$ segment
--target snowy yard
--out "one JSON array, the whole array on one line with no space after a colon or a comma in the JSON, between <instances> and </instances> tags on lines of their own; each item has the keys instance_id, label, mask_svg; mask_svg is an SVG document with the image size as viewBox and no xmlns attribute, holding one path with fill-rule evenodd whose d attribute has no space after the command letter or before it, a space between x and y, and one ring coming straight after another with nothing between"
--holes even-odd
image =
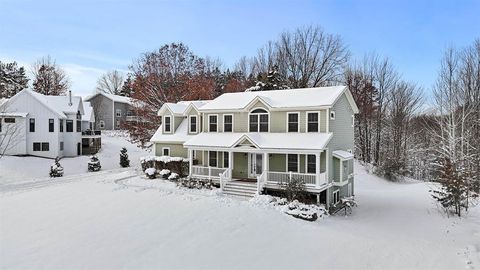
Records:
<instances>
[{"instance_id":1,"label":"snowy yard","mask_svg":"<svg viewBox=\"0 0 480 270\"><path fill-rule=\"evenodd\" d=\"M367 174L361 166L356 167L356 189L359 205L351 216L331 216L311 223L293 218L265 205L223 197L214 191L178 189L173 183L161 180L149 180L134 175L133 171L88 174L77 177L19 184L0 184L0 269L7 269L480 269L480 209L474 209L467 218L444 218L428 195L428 186L424 183L393 184Z\"/></svg>"}]
</instances>

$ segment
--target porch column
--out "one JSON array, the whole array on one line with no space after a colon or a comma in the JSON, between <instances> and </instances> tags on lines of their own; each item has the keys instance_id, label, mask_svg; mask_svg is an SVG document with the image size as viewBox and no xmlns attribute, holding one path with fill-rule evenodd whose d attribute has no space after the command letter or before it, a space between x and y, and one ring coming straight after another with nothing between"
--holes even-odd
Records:
<instances>
[{"instance_id":1,"label":"porch column","mask_svg":"<svg viewBox=\"0 0 480 270\"><path fill-rule=\"evenodd\" d=\"M269 167L269 154L267 153L263 153L263 169L262 174L263 172L263 171L267 171L269 170L268 165Z\"/></svg>"},{"instance_id":2,"label":"porch column","mask_svg":"<svg viewBox=\"0 0 480 270\"><path fill-rule=\"evenodd\" d=\"M327 184L329 183L330 175L329 158L329 150L327 149L325 150L323 151L325 151L325 155L326 165L325 177Z\"/></svg>"},{"instance_id":3,"label":"porch column","mask_svg":"<svg viewBox=\"0 0 480 270\"><path fill-rule=\"evenodd\" d=\"M193 151L192 149L188 149L189 165L189 176L192 176L192 172L193 160Z\"/></svg>"},{"instance_id":4,"label":"porch column","mask_svg":"<svg viewBox=\"0 0 480 270\"><path fill-rule=\"evenodd\" d=\"M319 188L320 186L320 153L316 153L315 155L316 167L315 165L316 171L316 187Z\"/></svg>"},{"instance_id":5,"label":"porch column","mask_svg":"<svg viewBox=\"0 0 480 270\"><path fill-rule=\"evenodd\" d=\"M230 174L229 176L231 180L233 173L233 153L234 152L230 151L228 153L228 167L230 170Z\"/></svg>"}]
</instances>

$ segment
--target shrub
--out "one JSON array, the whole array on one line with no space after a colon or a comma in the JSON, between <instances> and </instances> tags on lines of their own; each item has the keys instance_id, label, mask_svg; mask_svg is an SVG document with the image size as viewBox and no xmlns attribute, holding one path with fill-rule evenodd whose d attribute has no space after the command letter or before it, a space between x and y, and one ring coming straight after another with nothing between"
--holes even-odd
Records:
<instances>
[{"instance_id":1,"label":"shrub","mask_svg":"<svg viewBox=\"0 0 480 270\"><path fill-rule=\"evenodd\" d=\"M99 171L101 169L101 165L99 160L97 156L96 155L92 155L91 157L90 155L90 161L88 163L88 171L92 172Z\"/></svg>"},{"instance_id":2,"label":"shrub","mask_svg":"<svg viewBox=\"0 0 480 270\"><path fill-rule=\"evenodd\" d=\"M305 200L307 194L304 183L302 180L296 178L292 178L291 181L287 182L288 183L283 184L285 189L285 195L288 201L300 200L301 201Z\"/></svg>"},{"instance_id":3,"label":"shrub","mask_svg":"<svg viewBox=\"0 0 480 270\"><path fill-rule=\"evenodd\" d=\"M157 174L157 170L154 168L148 168L144 171L146 175L149 179L155 179Z\"/></svg>"},{"instance_id":4,"label":"shrub","mask_svg":"<svg viewBox=\"0 0 480 270\"><path fill-rule=\"evenodd\" d=\"M49 172L50 177L62 177L64 172L63 168L60 164L59 161L59 157L56 157L53 165L51 165L50 170L50 174Z\"/></svg>"},{"instance_id":5,"label":"shrub","mask_svg":"<svg viewBox=\"0 0 480 270\"><path fill-rule=\"evenodd\" d=\"M164 179L168 179L168 176L169 178L171 172L169 171L171 170L166 169L162 169L164 170L161 170L159 174L160 174L160 176Z\"/></svg>"},{"instance_id":6,"label":"shrub","mask_svg":"<svg viewBox=\"0 0 480 270\"><path fill-rule=\"evenodd\" d=\"M141 158L141 165L143 170L146 170L148 168L155 168L159 171L166 169L170 170L172 172L177 173L180 177L184 177L188 174L189 160L181 157L177 157L161 156L157 157L155 156L150 156Z\"/></svg>"},{"instance_id":7,"label":"shrub","mask_svg":"<svg viewBox=\"0 0 480 270\"><path fill-rule=\"evenodd\" d=\"M177 180L179 179L179 175L176 173L171 173L169 177L168 175L168 180L174 180L172 181Z\"/></svg>"},{"instance_id":8,"label":"shrub","mask_svg":"<svg viewBox=\"0 0 480 270\"><path fill-rule=\"evenodd\" d=\"M190 178L192 179L180 179L177 183L178 186L183 187L189 188L191 189L195 188L200 189L206 188L207 189L212 189L213 183L211 180L201 180Z\"/></svg>"},{"instance_id":9,"label":"shrub","mask_svg":"<svg viewBox=\"0 0 480 270\"><path fill-rule=\"evenodd\" d=\"M123 167L129 167L130 165L130 161L128 157L127 150L125 147L123 147L120 152L120 166Z\"/></svg>"}]
</instances>

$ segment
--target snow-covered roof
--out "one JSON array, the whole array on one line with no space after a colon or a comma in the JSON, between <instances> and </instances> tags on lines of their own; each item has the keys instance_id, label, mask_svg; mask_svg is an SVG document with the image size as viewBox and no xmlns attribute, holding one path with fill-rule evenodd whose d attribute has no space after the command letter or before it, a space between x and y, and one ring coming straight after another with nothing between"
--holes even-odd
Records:
<instances>
[{"instance_id":1,"label":"snow-covered roof","mask_svg":"<svg viewBox=\"0 0 480 270\"><path fill-rule=\"evenodd\" d=\"M1 112L0 115L0 117L21 117L23 118L27 116L28 114L28 112Z\"/></svg>"},{"instance_id":2,"label":"snow-covered roof","mask_svg":"<svg viewBox=\"0 0 480 270\"><path fill-rule=\"evenodd\" d=\"M324 149L330 140L333 133L265 133L261 132L259 133L201 133L193 137L184 143L184 146L193 147L217 147L230 148L235 147L245 141L250 142L254 146L263 149L278 149L301 150L320 150Z\"/></svg>"},{"instance_id":3,"label":"snow-covered roof","mask_svg":"<svg viewBox=\"0 0 480 270\"><path fill-rule=\"evenodd\" d=\"M90 103L91 102L85 101L83 103L84 111L84 115L82 117L82 121L85 121L94 122L94 113L93 108Z\"/></svg>"},{"instance_id":4,"label":"snow-covered roof","mask_svg":"<svg viewBox=\"0 0 480 270\"><path fill-rule=\"evenodd\" d=\"M27 92L33 96L39 101L46 106L58 114L62 117L66 117L65 113L68 114L76 114L79 110L82 115L84 112L82 104L82 98L78 96L72 96L72 103L70 106L70 99L68 95L64 96L51 96L45 95L35 92L31 90L22 90Z\"/></svg>"},{"instance_id":5,"label":"snow-covered roof","mask_svg":"<svg viewBox=\"0 0 480 270\"><path fill-rule=\"evenodd\" d=\"M133 104L133 100L132 98L118 95L111 94L103 92L96 92L95 94L87 96L85 99L86 101L90 101L91 99L99 94L104 96L115 102L124 103L132 105Z\"/></svg>"},{"instance_id":6,"label":"snow-covered roof","mask_svg":"<svg viewBox=\"0 0 480 270\"><path fill-rule=\"evenodd\" d=\"M343 160L353 159L354 157L355 156L351 153L347 151L341 150L336 150L332 152L333 156L334 156Z\"/></svg>"},{"instance_id":7,"label":"snow-covered roof","mask_svg":"<svg viewBox=\"0 0 480 270\"><path fill-rule=\"evenodd\" d=\"M189 135L188 132L188 121L182 121L182 122L178 127L173 134L163 134L162 132L163 128L161 124L155 133L150 140L152 142L162 142L179 143L183 143L191 138L196 135Z\"/></svg>"},{"instance_id":8,"label":"snow-covered roof","mask_svg":"<svg viewBox=\"0 0 480 270\"><path fill-rule=\"evenodd\" d=\"M277 90L245 92L227 93L221 95L202 107L200 111L231 110L242 110L246 108L251 104L257 100L260 100L273 109L285 109L303 107L331 107L344 92L349 92L347 86L332 86L330 87L304 88L300 89ZM356 110L356 104L353 109Z\"/></svg>"},{"instance_id":9,"label":"snow-covered roof","mask_svg":"<svg viewBox=\"0 0 480 270\"><path fill-rule=\"evenodd\" d=\"M190 106L194 106L197 110L202 107L210 101L207 100L197 100L193 101L181 101L177 103L166 103L162 106L158 112L158 116L159 115L163 114L165 110L168 110L175 115L179 116L183 116L187 111L187 110Z\"/></svg>"}]
</instances>

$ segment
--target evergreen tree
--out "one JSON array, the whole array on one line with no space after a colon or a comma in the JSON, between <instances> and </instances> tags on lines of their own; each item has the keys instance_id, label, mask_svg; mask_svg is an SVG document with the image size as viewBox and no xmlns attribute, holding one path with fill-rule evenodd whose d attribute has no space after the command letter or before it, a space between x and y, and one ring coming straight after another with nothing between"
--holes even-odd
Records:
<instances>
[{"instance_id":1,"label":"evergreen tree","mask_svg":"<svg viewBox=\"0 0 480 270\"><path fill-rule=\"evenodd\" d=\"M268 73L262 73L258 74L255 86L249 88L245 91L253 91L276 90L280 90L289 89L285 81L281 75L278 71L278 66L274 64L273 68L268 71Z\"/></svg>"},{"instance_id":2,"label":"evergreen tree","mask_svg":"<svg viewBox=\"0 0 480 270\"><path fill-rule=\"evenodd\" d=\"M133 82L131 74L128 74L126 79L119 93L118 94L122 96L130 97L133 95L134 89L134 85L133 87L134 82Z\"/></svg>"},{"instance_id":3,"label":"evergreen tree","mask_svg":"<svg viewBox=\"0 0 480 270\"><path fill-rule=\"evenodd\" d=\"M88 163L88 171L95 172L95 171L99 171L101 169L101 165L99 160L97 156L96 155L92 155L90 158L90 161Z\"/></svg>"},{"instance_id":4,"label":"evergreen tree","mask_svg":"<svg viewBox=\"0 0 480 270\"><path fill-rule=\"evenodd\" d=\"M25 70L24 67L18 67L16 62L8 63L4 63L0 61L0 98L9 98L13 96L22 90L28 87L28 80L29 80L25 74Z\"/></svg>"},{"instance_id":5,"label":"evergreen tree","mask_svg":"<svg viewBox=\"0 0 480 270\"><path fill-rule=\"evenodd\" d=\"M120 152L120 166L123 167L129 167L130 165L130 161L128 157L127 150L125 147L123 147Z\"/></svg>"},{"instance_id":6,"label":"evergreen tree","mask_svg":"<svg viewBox=\"0 0 480 270\"><path fill-rule=\"evenodd\" d=\"M50 170L50 177L62 177L63 175L63 168L60 164L59 161L59 157L56 157L53 165L51 165Z\"/></svg>"}]
</instances>

